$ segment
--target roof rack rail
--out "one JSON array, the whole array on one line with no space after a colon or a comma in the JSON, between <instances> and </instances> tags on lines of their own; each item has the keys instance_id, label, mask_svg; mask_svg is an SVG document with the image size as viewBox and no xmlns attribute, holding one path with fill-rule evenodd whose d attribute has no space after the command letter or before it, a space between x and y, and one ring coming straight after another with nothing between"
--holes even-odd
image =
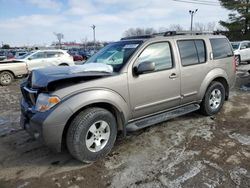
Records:
<instances>
[{"instance_id":1,"label":"roof rack rail","mask_svg":"<svg viewBox=\"0 0 250 188\"><path fill-rule=\"evenodd\" d=\"M165 31L167 32L157 33L153 34L153 35L168 36L183 35L199 35L214 34L218 34L218 32L208 31Z\"/></svg>"},{"instance_id":2,"label":"roof rack rail","mask_svg":"<svg viewBox=\"0 0 250 188\"><path fill-rule=\"evenodd\" d=\"M154 37L153 35L141 35L139 36L133 36L121 38L120 40L124 40L137 39L146 39Z\"/></svg>"},{"instance_id":3,"label":"roof rack rail","mask_svg":"<svg viewBox=\"0 0 250 188\"><path fill-rule=\"evenodd\" d=\"M151 34L153 35L149 35L133 36L121 38L121 40L140 39L147 39L152 38L158 36L162 36L166 37L168 36L185 35L219 35L222 33L219 31L165 31L167 32L155 33Z\"/></svg>"}]
</instances>

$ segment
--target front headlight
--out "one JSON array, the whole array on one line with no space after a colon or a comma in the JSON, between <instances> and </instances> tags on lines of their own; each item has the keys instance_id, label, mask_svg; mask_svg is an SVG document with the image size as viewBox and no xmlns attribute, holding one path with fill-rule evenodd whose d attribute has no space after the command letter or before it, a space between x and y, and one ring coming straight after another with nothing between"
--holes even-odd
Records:
<instances>
[{"instance_id":1,"label":"front headlight","mask_svg":"<svg viewBox=\"0 0 250 188\"><path fill-rule=\"evenodd\" d=\"M60 102L60 98L56 96L52 96L47 94L42 93L40 94L39 94L37 99L36 104L35 110L40 112L44 112L50 109L54 106Z\"/></svg>"}]
</instances>

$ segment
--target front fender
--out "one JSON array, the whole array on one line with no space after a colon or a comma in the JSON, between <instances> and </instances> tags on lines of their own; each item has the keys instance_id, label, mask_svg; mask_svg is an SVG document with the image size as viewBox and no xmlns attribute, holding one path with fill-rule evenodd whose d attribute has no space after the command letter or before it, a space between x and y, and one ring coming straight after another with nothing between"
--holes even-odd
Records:
<instances>
[{"instance_id":1,"label":"front fender","mask_svg":"<svg viewBox=\"0 0 250 188\"><path fill-rule=\"evenodd\" d=\"M89 105L99 103L107 103L114 106L122 115L126 123L131 118L131 114L129 108L128 101L125 100L121 95L114 91L101 88L103 89L97 89L93 90L85 91L81 93L75 94L74 95L67 98L64 102L69 108L74 113L81 109L82 108Z\"/></svg>"},{"instance_id":2,"label":"front fender","mask_svg":"<svg viewBox=\"0 0 250 188\"><path fill-rule=\"evenodd\" d=\"M127 122L131 116L127 102L117 93L113 91L101 89L97 89L95 90L87 91L69 96L61 101L61 103L52 110L48 112L44 113L40 113L37 115L39 120L35 123L43 125L43 135L46 145L53 149L57 151L61 151L61 146L64 129L68 121L72 116L75 113L82 108L89 105L96 103L107 103L114 106L123 116L125 122ZM41 115L47 116L41 119Z\"/></svg>"},{"instance_id":3,"label":"front fender","mask_svg":"<svg viewBox=\"0 0 250 188\"><path fill-rule=\"evenodd\" d=\"M208 87L213 80L220 77L224 78L227 82L228 84L229 82L229 78L227 74L224 70L220 68L216 68L216 69L211 70L206 76L202 83L200 87L198 98L200 100L202 100Z\"/></svg>"}]
</instances>

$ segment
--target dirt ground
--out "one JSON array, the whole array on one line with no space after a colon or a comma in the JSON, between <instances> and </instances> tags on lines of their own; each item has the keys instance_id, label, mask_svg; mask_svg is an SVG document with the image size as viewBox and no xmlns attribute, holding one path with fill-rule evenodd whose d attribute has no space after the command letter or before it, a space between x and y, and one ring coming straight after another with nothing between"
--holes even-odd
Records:
<instances>
[{"instance_id":1,"label":"dirt ground","mask_svg":"<svg viewBox=\"0 0 250 188\"><path fill-rule=\"evenodd\" d=\"M53 153L45 146L30 138L28 134L19 128L19 100L20 96L19 85L19 81L8 87L0 87L0 188L8 188L15 187L19 188L66 187L70 188L89 187L167 187L171 188L192 187L204 188L223 187L228 188L233 187L250 188L250 91L240 89L242 85L250 82L250 76L244 72L247 66L240 66L235 87L231 92L230 100L226 102L222 110L218 115L211 117L205 117L197 113L193 113L137 132L131 133L124 140L118 139L111 153L104 159L89 165L83 164L73 159L66 151L62 153Z\"/></svg>"}]
</instances>

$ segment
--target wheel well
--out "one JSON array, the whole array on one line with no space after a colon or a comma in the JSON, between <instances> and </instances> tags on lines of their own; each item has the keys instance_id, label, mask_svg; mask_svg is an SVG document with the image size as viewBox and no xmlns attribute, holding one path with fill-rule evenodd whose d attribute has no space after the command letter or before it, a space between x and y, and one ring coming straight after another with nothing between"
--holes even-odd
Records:
<instances>
[{"instance_id":1,"label":"wheel well","mask_svg":"<svg viewBox=\"0 0 250 188\"><path fill-rule=\"evenodd\" d=\"M4 70L0 71L0 73L4 72L8 72L12 74L13 78L15 78L16 77L14 73L12 71L8 70Z\"/></svg>"},{"instance_id":2,"label":"wheel well","mask_svg":"<svg viewBox=\"0 0 250 188\"><path fill-rule=\"evenodd\" d=\"M58 65L60 66L70 66L66 63L62 63L60 64Z\"/></svg>"},{"instance_id":3,"label":"wheel well","mask_svg":"<svg viewBox=\"0 0 250 188\"><path fill-rule=\"evenodd\" d=\"M62 138L62 148L66 148L66 138L68 129L73 119L82 111L88 108L95 107L97 107L105 109L111 112L114 116L116 118L117 126L118 131L122 131L124 134L124 117L122 113L114 106L108 103L93 103L95 104L88 105L80 109L71 116L67 122L64 128Z\"/></svg>"},{"instance_id":4,"label":"wheel well","mask_svg":"<svg viewBox=\"0 0 250 188\"><path fill-rule=\"evenodd\" d=\"M216 78L212 81L216 81L221 83L221 85L222 83L225 89L225 100L228 100L229 96L229 87L228 83L226 79L222 77L217 77L219 78Z\"/></svg>"}]
</instances>

